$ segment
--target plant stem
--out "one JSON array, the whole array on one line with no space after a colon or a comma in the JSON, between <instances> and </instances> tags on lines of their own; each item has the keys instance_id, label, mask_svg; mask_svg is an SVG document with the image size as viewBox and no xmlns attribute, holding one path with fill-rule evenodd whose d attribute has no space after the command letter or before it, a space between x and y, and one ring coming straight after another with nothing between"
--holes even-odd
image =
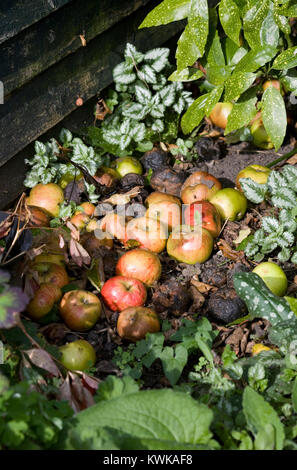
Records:
<instances>
[{"instance_id":1,"label":"plant stem","mask_svg":"<svg viewBox=\"0 0 297 470\"><path fill-rule=\"evenodd\" d=\"M270 163L266 165L269 169L270 168L280 162L284 160L290 159L289 158L297 153L297 147L293 149L293 150L282 156Z\"/></svg>"}]
</instances>

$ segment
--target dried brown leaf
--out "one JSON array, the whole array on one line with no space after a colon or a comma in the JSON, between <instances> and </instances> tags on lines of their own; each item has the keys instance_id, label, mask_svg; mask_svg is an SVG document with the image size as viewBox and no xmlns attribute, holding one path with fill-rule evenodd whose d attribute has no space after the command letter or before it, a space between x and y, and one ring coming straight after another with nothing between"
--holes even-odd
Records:
<instances>
[{"instance_id":1,"label":"dried brown leaf","mask_svg":"<svg viewBox=\"0 0 297 470\"><path fill-rule=\"evenodd\" d=\"M61 374L56 364L52 358L46 350L34 348L29 350L24 351L29 358L32 363L38 367L45 370L55 377L59 377Z\"/></svg>"},{"instance_id":2,"label":"dried brown leaf","mask_svg":"<svg viewBox=\"0 0 297 470\"><path fill-rule=\"evenodd\" d=\"M84 265L89 265L91 262L91 258L87 251L85 249L79 242L72 238L71 238L70 242L69 247L70 254L74 262L80 267Z\"/></svg>"},{"instance_id":3,"label":"dried brown leaf","mask_svg":"<svg viewBox=\"0 0 297 470\"><path fill-rule=\"evenodd\" d=\"M106 203L110 203L113 205L123 205L129 203L131 199L132 199L137 196L140 192L141 188L137 186L132 189L126 193L122 194L118 193L113 195L107 199L106 199L102 202Z\"/></svg>"}]
</instances>

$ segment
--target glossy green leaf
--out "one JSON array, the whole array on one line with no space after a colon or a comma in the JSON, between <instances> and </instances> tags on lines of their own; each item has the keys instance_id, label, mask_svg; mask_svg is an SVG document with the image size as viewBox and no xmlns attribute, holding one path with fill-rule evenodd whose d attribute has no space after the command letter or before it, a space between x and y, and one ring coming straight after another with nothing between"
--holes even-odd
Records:
<instances>
[{"instance_id":1,"label":"glossy green leaf","mask_svg":"<svg viewBox=\"0 0 297 470\"><path fill-rule=\"evenodd\" d=\"M287 120L285 104L283 98L278 90L273 87L268 87L265 91L262 98L262 116L263 122L265 129L269 136L277 151L281 145L284 139L286 132Z\"/></svg>"},{"instance_id":2,"label":"glossy green leaf","mask_svg":"<svg viewBox=\"0 0 297 470\"><path fill-rule=\"evenodd\" d=\"M205 106L205 115L208 117L214 107L219 101L223 92L224 87L223 86L219 86L215 88L210 92L206 105Z\"/></svg>"},{"instance_id":3,"label":"glossy green leaf","mask_svg":"<svg viewBox=\"0 0 297 470\"><path fill-rule=\"evenodd\" d=\"M269 9L269 0L262 0L255 3L245 12L243 20L244 35L249 44L252 49L257 49L262 45L260 35L260 31L264 20L267 16Z\"/></svg>"},{"instance_id":4,"label":"glossy green leaf","mask_svg":"<svg viewBox=\"0 0 297 470\"><path fill-rule=\"evenodd\" d=\"M296 92L297 90L297 71L294 69L290 69L280 80L282 85L284 86L286 92L287 91L292 91Z\"/></svg>"},{"instance_id":5,"label":"glossy green leaf","mask_svg":"<svg viewBox=\"0 0 297 470\"><path fill-rule=\"evenodd\" d=\"M288 20L285 16L280 14L278 10L275 5L273 16L276 23L280 30L285 34L290 34L291 30Z\"/></svg>"},{"instance_id":6,"label":"glossy green leaf","mask_svg":"<svg viewBox=\"0 0 297 470\"><path fill-rule=\"evenodd\" d=\"M252 50L247 53L243 57L238 63L235 68L235 72L253 72L257 70L275 57L277 50L275 47L270 46L266 45L268 46L263 46L257 50Z\"/></svg>"},{"instance_id":7,"label":"glossy green leaf","mask_svg":"<svg viewBox=\"0 0 297 470\"><path fill-rule=\"evenodd\" d=\"M273 63L272 68L278 70L284 70L292 68L297 66L297 46L288 49L284 51L280 54L278 56Z\"/></svg>"},{"instance_id":8,"label":"glossy green leaf","mask_svg":"<svg viewBox=\"0 0 297 470\"><path fill-rule=\"evenodd\" d=\"M165 375L173 387L177 383L187 362L188 358L188 353L186 348L183 345L179 344L173 349L172 347L165 347L162 352L160 356L162 363L163 370Z\"/></svg>"},{"instance_id":9,"label":"glossy green leaf","mask_svg":"<svg viewBox=\"0 0 297 470\"><path fill-rule=\"evenodd\" d=\"M221 0L219 7L219 15L221 23L226 34L229 38L237 44L240 45L239 37L241 28L241 21L239 8L233 0Z\"/></svg>"},{"instance_id":10,"label":"glossy green leaf","mask_svg":"<svg viewBox=\"0 0 297 470\"><path fill-rule=\"evenodd\" d=\"M297 377L296 377L293 385L292 394L292 402L295 413L297 413Z\"/></svg>"},{"instance_id":11,"label":"glossy green leaf","mask_svg":"<svg viewBox=\"0 0 297 470\"><path fill-rule=\"evenodd\" d=\"M208 4L207 0L191 0L190 10L188 18L188 23L184 31L179 39L176 53L177 65L178 71L184 69L185 67L193 65L197 59L203 56L208 35L208 25L209 21L208 10Z\"/></svg>"},{"instance_id":12,"label":"glossy green leaf","mask_svg":"<svg viewBox=\"0 0 297 470\"><path fill-rule=\"evenodd\" d=\"M279 30L278 26L275 21L273 13L273 5L271 1L270 3L270 7L265 18L264 19L259 32L260 38L260 42L263 46L268 45L275 47L279 46L278 45L279 39Z\"/></svg>"},{"instance_id":13,"label":"glossy green leaf","mask_svg":"<svg viewBox=\"0 0 297 470\"><path fill-rule=\"evenodd\" d=\"M154 8L146 17L139 27L140 28L155 26L158 26L163 24L167 24L171 22L181 20L187 17L189 13L191 0L164 0L161 4Z\"/></svg>"},{"instance_id":14,"label":"glossy green leaf","mask_svg":"<svg viewBox=\"0 0 297 470\"><path fill-rule=\"evenodd\" d=\"M214 85L220 85L224 83L230 76L231 72L231 68L230 66L218 65L212 65L207 67L207 80Z\"/></svg>"},{"instance_id":15,"label":"glossy green leaf","mask_svg":"<svg viewBox=\"0 0 297 470\"><path fill-rule=\"evenodd\" d=\"M236 130L248 125L251 120L257 113L256 104L257 103L256 90L252 89L253 90L248 90L245 94L241 96L239 100L234 104L231 112L228 118L225 134L228 134Z\"/></svg>"},{"instance_id":16,"label":"glossy green leaf","mask_svg":"<svg viewBox=\"0 0 297 470\"><path fill-rule=\"evenodd\" d=\"M180 81L187 82L197 80L203 76L204 76L203 72L201 70L189 67L186 68L180 71L176 71L171 74L168 78L169 81Z\"/></svg>"},{"instance_id":17,"label":"glossy green leaf","mask_svg":"<svg viewBox=\"0 0 297 470\"><path fill-rule=\"evenodd\" d=\"M183 116L181 122L182 129L185 134L190 133L194 128L198 126L205 115L204 110L208 99L211 92L198 97L192 104Z\"/></svg>"},{"instance_id":18,"label":"glossy green leaf","mask_svg":"<svg viewBox=\"0 0 297 470\"><path fill-rule=\"evenodd\" d=\"M214 36L210 45L206 56L207 62L209 64L215 66L220 65L224 66L225 64L225 59L222 48L219 35L217 30L216 29Z\"/></svg>"},{"instance_id":19,"label":"glossy green leaf","mask_svg":"<svg viewBox=\"0 0 297 470\"><path fill-rule=\"evenodd\" d=\"M225 94L224 101L231 101L237 98L251 86L256 78L256 74L249 72L238 72L232 74L225 82Z\"/></svg>"}]
</instances>

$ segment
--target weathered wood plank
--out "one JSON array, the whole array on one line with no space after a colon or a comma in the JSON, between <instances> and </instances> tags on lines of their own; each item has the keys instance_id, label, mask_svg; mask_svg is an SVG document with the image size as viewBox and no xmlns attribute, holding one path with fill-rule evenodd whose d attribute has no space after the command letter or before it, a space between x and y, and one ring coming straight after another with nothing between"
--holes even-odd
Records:
<instances>
[{"instance_id":1,"label":"weathered wood plank","mask_svg":"<svg viewBox=\"0 0 297 470\"><path fill-rule=\"evenodd\" d=\"M76 108L76 99L79 95L86 101L112 82L112 69L122 58L123 49L126 42L135 43L140 49L147 50L166 41L184 26L181 22L161 27L142 30L138 30L138 26L147 13L156 2L150 2L149 7L142 8L125 20L116 25L89 43L87 47L81 48L74 54L70 55L56 65L35 78L21 89L13 93L4 104L0 106L0 166L4 165L7 161L38 137L59 122Z\"/></svg>"},{"instance_id":2,"label":"weathered wood plank","mask_svg":"<svg viewBox=\"0 0 297 470\"><path fill-rule=\"evenodd\" d=\"M0 61L1 65L0 78L4 85L5 96L15 89L20 87L43 71L83 46L79 35L83 35L88 42L118 22L149 2L151 0L121 0L120 4L118 0L87 0L74 0L70 4L24 31L20 35L4 43L0 49ZM73 17L75 11L78 18Z\"/></svg>"},{"instance_id":3,"label":"weathered wood plank","mask_svg":"<svg viewBox=\"0 0 297 470\"><path fill-rule=\"evenodd\" d=\"M72 0L1 0L0 11L0 44L18 33L27 27L33 24L71 1Z\"/></svg>"}]
</instances>

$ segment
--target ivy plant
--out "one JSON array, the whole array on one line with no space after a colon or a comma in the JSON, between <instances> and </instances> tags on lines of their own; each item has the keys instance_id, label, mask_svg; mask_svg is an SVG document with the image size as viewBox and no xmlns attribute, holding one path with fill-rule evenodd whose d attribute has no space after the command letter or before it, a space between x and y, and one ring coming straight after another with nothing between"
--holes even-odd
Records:
<instances>
[{"instance_id":1,"label":"ivy plant","mask_svg":"<svg viewBox=\"0 0 297 470\"><path fill-rule=\"evenodd\" d=\"M163 0L163 2L153 9L141 23L140 28L156 26L180 20L187 19L187 24L177 44L176 57L177 70L168 78L173 81L189 81L199 79L201 95L192 104L184 115L181 122L183 133L190 133L201 121L204 117L209 115L218 101L232 102L234 106L229 116L225 133L229 134L244 129L261 109L264 127L276 149L282 144L286 130L286 114L283 96L277 89L270 87L263 92L262 83L268 79L278 79L286 92L297 93L297 74L295 68L297 64L297 47L293 42L290 18L297 16L297 8L295 0L219 0L214 8L208 7L208 0Z\"/></svg>"},{"instance_id":2,"label":"ivy plant","mask_svg":"<svg viewBox=\"0 0 297 470\"><path fill-rule=\"evenodd\" d=\"M240 184L247 199L254 203L260 203L266 200L279 211L277 216L267 216L262 218L261 224L261 228L254 233L248 240L245 247L245 254L250 258L260 261L268 254L278 249L278 259L283 262L290 260L297 265L297 247L296 243L297 229L297 168L291 165L287 165L280 171L271 171L266 184L260 184L255 182L249 178L244 178L240 179Z\"/></svg>"},{"instance_id":3,"label":"ivy plant","mask_svg":"<svg viewBox=\"0 0 297 470\"><path fill-rule=\"evenodd\" d=\"M182 84L178 82L168 83L167 78L171 69L168 59L170 50L166 48L156 48L144 53L139 52L134 45L128 43L125 48L124 61L118 64L113 71L113 77L115 84L115 90L109 90L106 102L111 114L105 116L100 127L88 127L88 135L92 144L117 156L123 156L132 154L134 150L143 152L151 149L156 141L172 142L176 139L180 115L193 101L190 92L184 90Z\"/></svg>"}]
</instances>

